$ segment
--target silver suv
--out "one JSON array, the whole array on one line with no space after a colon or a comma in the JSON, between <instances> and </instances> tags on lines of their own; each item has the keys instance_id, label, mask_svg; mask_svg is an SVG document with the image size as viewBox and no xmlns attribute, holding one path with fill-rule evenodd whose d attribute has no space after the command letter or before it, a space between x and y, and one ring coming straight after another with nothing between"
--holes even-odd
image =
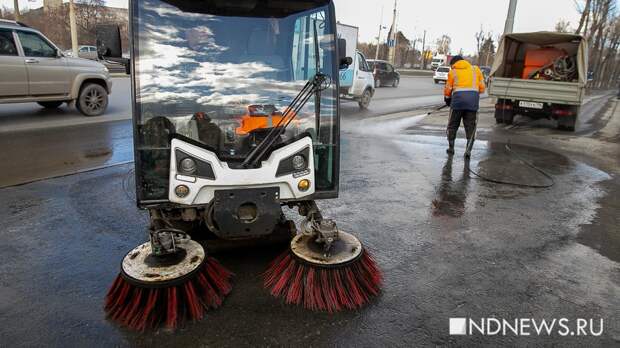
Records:
<instances>
[{"instance_id":1,"label":"silver suv","mask_svg":"<svg viewBox=\"0 0 620 348\"><path fill-rule=\"evenodd\" d=\"M108 96L111 92L112 82L107 68L103 64L87 59L75 58L64 56L60 49L38 31L15 21L0 20L0 103L12 103L35 102L45 108L57 108L65 102L71 105L75 105L80 112L87 116L97 116L103 114L108 104Z\"/></svg>"}]
</instances>

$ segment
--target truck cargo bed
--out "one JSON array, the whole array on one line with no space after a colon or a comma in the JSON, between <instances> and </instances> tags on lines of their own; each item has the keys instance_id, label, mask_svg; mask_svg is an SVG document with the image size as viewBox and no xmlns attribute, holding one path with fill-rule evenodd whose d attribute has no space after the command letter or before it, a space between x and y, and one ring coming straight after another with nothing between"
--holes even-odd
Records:
<instances>
[{"instance_id":1,"label":"truck cargo bed","mask_svg":"<svg viewBox=\"0 0 620 348\"><path fill-rule=\"evenodd\" d=\"M514 78L509 78L493 77L489 89L489 95L497 98L550 103L572 105L581 105L584 88L577 82L563 82L539 80L529 80Z\"/></svg>"}]
</instances>

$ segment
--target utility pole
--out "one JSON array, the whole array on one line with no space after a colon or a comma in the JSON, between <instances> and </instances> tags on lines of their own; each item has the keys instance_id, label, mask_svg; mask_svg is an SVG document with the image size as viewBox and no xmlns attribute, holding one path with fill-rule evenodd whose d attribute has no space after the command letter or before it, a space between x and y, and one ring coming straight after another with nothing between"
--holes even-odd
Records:
<instances>
[{"instance_id":1,"label":"utility pole","mask_svg":"<svg viewBox=\"0 0 620 348\"><path fill-rule=\"evenodd\" d=\"M19 4L18 0L14 0L14 17L15 21L20 21L21 19L21 17L19 9Z\"/></svg>"},{"instance_id":2,"label":"utility pole","mask_svg":"<svg viewBox=\"0 0 620 348\"><path fill-rule=\"evenodd\" d=\"M396 25L397 11L397 0L394 1L393 18L391 27L390 34L388 38L388 60L393 66L395 63L396 44L397 30Z\"/></svg>"},{"instance_id":3,"label":"utility pole","mask_svg":"<svg viewBox=\"0 0 620 348\"><path fill-rule=\"evenodd\" d=\"M424 30L424 33L422 42L421 57L421 66L422 70L426 70L426 63L425 48L426 30Z\"/></svg>"},{"instance_id":4,"label":"utility pole","mask_svg":"<svg viewBox=\"0 0 620 348\"><path fill-rule=\"evenodd\" d=\"M383 27L382 23L383 17L383 11L384 7L382 5L381 10L381 16L380 21L379 30L377 38L377 45L376 49L375 60L378 60L379 55L380 41L381 32Z\"/></svg>"},{"instance_id":5,"label":"utility pole","mask_svg":"<svg viewBox=\"0 0 620 348\"><path fill-rule=\"evenodd\" d=\"M513 32L515 14L516 12L517 0L510 0L507 17L505 23L504 34L509 34Z\"/></svg>"},{"instance_id":6,"label":"utility pole","mask_svg":"<svg viewBox=\"0 0 620 348\"><path fill-rule=\"evenodd\" d=\"M73 57L77 58L78 56L78 47L77 28L75 14L75 5L73 0L70 0L69 4L70 8L69 7L70 25L71 38Z\"/></svg>"}]
</instances>

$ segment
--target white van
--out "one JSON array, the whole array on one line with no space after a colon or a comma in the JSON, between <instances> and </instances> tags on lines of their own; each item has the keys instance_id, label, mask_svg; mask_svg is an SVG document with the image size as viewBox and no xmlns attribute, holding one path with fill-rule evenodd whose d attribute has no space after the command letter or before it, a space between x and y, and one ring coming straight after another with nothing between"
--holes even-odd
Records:
<instances>
[{"instance_id":1,"label":"white van","mask_svg":"<svg viewBox=\"0 0 620 348\"><path fill-rule=\"evenodd\" d=\"M363 54L356 50L357 45L358 31L357 27L337 23L338 37L346 41L346 46L347 56L353 58L353 63L346 69L342 69L339 74L340 88L340 93L342 98L349 99L357 101L361 109L367 109L374 94L375 88L373 71L370 68Z\"/></svg>"}]
</instances>

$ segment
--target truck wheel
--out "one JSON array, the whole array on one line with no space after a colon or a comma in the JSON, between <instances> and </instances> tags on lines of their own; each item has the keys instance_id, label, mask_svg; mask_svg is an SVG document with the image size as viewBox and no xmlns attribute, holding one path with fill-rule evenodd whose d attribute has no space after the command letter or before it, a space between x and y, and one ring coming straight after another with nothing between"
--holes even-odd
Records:
<instances>
[{"instance_id":1,"label":"truck wheel","mask_svg":"<svg viewBox=\"0 0 620 348\"><path fill-rule=\"evenodd\" d=\"M38 102L36 103L47 109L54 109L59 107L65 102L63 101L48 101L44 102Z\"/></svg>"},{"instance_id":2,"label":"truck wheel","mask_svg":"<svg viewBox=\"0 0 620 348\"><path fill-rule=\"evenodd\" d=\"M87 83L82 87L76 104L79 111L86 116L98 116L104 113L108 104L108 95L106 89L100 85L95 83Z\"/></svg>"},{"instance_id":3,"label":"truck wheel","mask_svg":"<svg viewBox=\"0 0 620 348\"><path fill-rule=\"evenodd\" d=\"M367 109L370 103L372 95L369 89L366 89L363 93L358 103L360 109Z\"/></svg>"},{"instance_id":4,"label":"truck wheel","mask_svg":"<svg viewBox=\"0 0 620 348\"><path fill-rule=\"evenodd\" d=\"M495 115L496 123L499 124L505 123L503 124L511 125L513 122L514 116L514 112L511 110L495 110Z\"/></svg>"},{"instance_id":5,"label":"truck wheel","mask_svg":"<svg viewBox=\"0 0 620 348\"><path fill-rule=\"evenodd\" d=\"M576 128L575 129L576 123L576 115L574 116L568 116L558 120L558 129L561 130L569 131L574 132Z\"/></svg>"}]
</instances>

